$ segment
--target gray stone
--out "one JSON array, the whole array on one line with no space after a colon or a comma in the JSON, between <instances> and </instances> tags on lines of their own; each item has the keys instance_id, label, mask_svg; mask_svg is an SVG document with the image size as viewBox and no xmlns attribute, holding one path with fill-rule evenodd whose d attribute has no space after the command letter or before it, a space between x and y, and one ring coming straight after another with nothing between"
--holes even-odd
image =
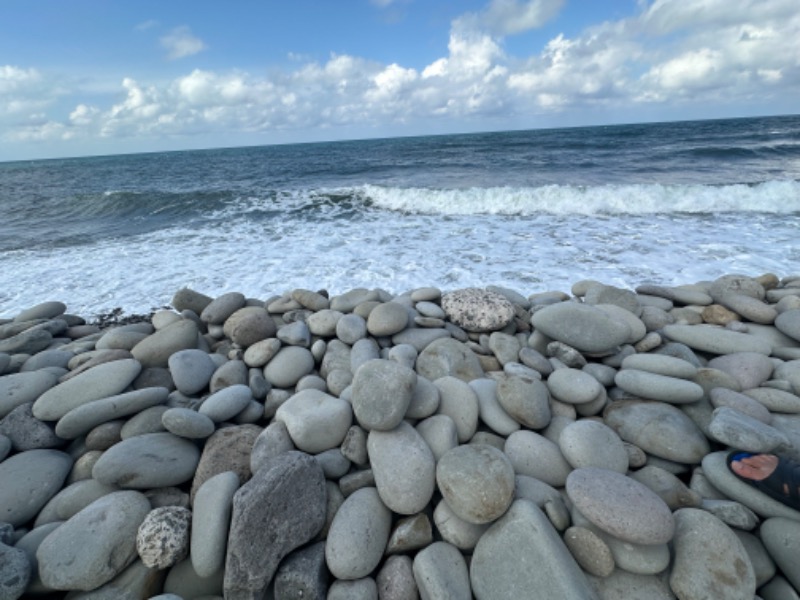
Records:
<instances>
[{"instance_id":1,"label":"gray stone","mask_svg":"<svg viewBox=\"0 0 800 600\"><path fill-rule=\"evenodd\" d=\"M394 302L389 302L378 304L370 313L366 323L367 331L372 335L377 337L384 336L391 336L402 331L407 327L409 319L409 315L406 307L401 304Z\"/></svg>"},{"instance_id":2,"label":"gray stone","mask_svg":"<svg viewBox=\"0 0 800 600\"><path fill-rule=\"evenodd\" d=\"M201 577L195 571L190 560L187 559L170 569L163 586L164 593L174 594L182 598L207 598L207 600L222 598L224 593L223 589L224 571L221 569L209 577Z\"/></svg>"},{"instance_id":3,"label":"gray stone","mask_svg":"<svg viewBox=\"0 0 800 600\"><path fill-rule=\"evenodd\" d=\"M800 521L779 517L773 517L763 522L760 529L760 535L765 547L785 577L789 580L796 590L800 589L800 550Z\"/></svg>"},{"instance_id":4,"label":"gray stone","mask_svg":"<svg viewBox=\"0 0 800 600\"><path fill-rule=\"evenodd\" d=\"M32 413L33 402L18 406L0 420L0 435L6 436L11 442L13 448L18 452L37 449L57 448L64 445L65 441L54 432L51 425L35 418Z\"/></svg>"},{"instance_id":5,"label":"gray stone","mask_svg":"<svg viewBox=\"0 0 800 600\"><path fill-rule=\"evenodd\" d=\"M6 436L4 434L0 434L0 463L7 457L10 452L12 447L12 443L10 439Z\"/></svg>"},{"instance_id":6,"label":"gray stone","mask_svg":"<svg viewBox=\"0 0 800 600\"><path fill-rule=\"evenodd\" d=\"M466 331L477 332L489 332L503 329L514 318L514 308L512 303L504 296L495 292L474 288L466 288L445 294L441 300L441 307L452 322Z\"/></svg>"},{"instance_id":7,"label":"gray stone","mask_svg":"<svg viewBox=\"0 0 800 600\"><path fill-rule=\"evenodd\" d=\"M759 589L757 598L764 600L796 600L800 599L800 594L785 578L780 575L776 575L773 579Z\"/></svg>"},{"instance_id":8,"label":"gray stone","mask_svg":"<svg viewBox=\"0 0 800 600\"><path fill-rule=\"evenodd\" d=\"M311 345L311 332L307 324L302 321L296 321L283 326L278 329L276 335L279 340L285 344L291 346L299 346L307 348Z\"/></svg>"},{"instance_id":9,"label":"gray stone","mask_svg":"<svg viewBox=\"0 0 800 600\"><path fill-rule=\"evenodd\" d=\"M362 365L371 360L380 359L380 348L374 338L366 338L355 342L350 353L350 371L354 374ZM402 365L413 369L413 364L409 365Z\"/></svg>"},{"instance_id":10,"label":"gray stone","mask_svg":"<svg viewBox=\"0 0 800 600\"><path fill-rule=\"evenodd\" d=\"M250 456L250 470L254 473L262 467L272 458L287 451L294 450L295 446L283 421L272 421L258 436L253 445Z\"/></svg>"},{"instance_id":11,"label":"gray stone","mask_svg":"<svg viewBox=\"0 0 800 600\"><path fill-rule=\"evenodd\" d=\"M14 547L25 552L27 558L31 569L29 582L25 591L32 595L35 594L45 594L51 591L42 583L38 570L38 560L36 557L36 551L43 540L51 533L62 524L61 520L53 523L49 523L30 530L17 541Z\"/></svg>"},{"instance_id":12,"label":"gray stone","mask_svg":"<svg viewBox=\"0 0 800 600\"><path fill-rule=\"evenodd\" d=\"M242 360L234 359L226 361L217 368L214 372L209 383L208 389L213 394L227 387L238 385L248 385L249 373L248 368Z\"/></svg>"},{"instance_id":13,"label":"gray stone","mask_svg":"<svg viewBox=\"0 0 800 600\"><path fill-rule=\"evenodd\" d=\"M483 376L483 370L477 356L464 344L452 338L442 338L432 342L421 351L417 359L417 373L422 376L432 381L447 376L454 376L467 382Z\"/></svg>"},{"instance_id":14,"label":"gray stone","mask_svg":"<svg viewBox=\"0 0 800 600\"><path fill-rule=\"evenodd\" d=\"M520 428L520 423L511 416L500 404L497 397L497 380L486 378L473 379L469 384L474 391L478 401L480 420L496 433L505 436L509 435Z\"/></svg>"},{"instance_id":15,"label":"gray stone","mask_svg":"<svg viewBox=\"0 0 800 600\"><path fill-rule=\"evenodd\" d=\"M199 314L201 321L210 324L222 324L237 310L245 306L246 300L244 295L238 292L229 292L219 296L205 306Z\"/></svg>"},{"instance_id":16,"label":"gray stone","mask_svg":"<svg viewBox=\"0 0 800 600\"><path fill-rule=\"evenodd\" d=\"M671 511L665 502L657 495L644 485L615 471L593 467L575 469L566 479L566 490L569 497L581 514L602 530L622 540L644 544L657 544L669 542L674 534L675 526Z\"/></svg>"},{"instance_id":17,"label":"gray stone","mask_svg":"<svg viewBox=\"0 0 800 600\"><path fill-rule=\"evenodd\" d=\"M754 352L766 355L771 354L772 349L770 344L755 336L710 325L681 325L675 324L665 326L662 330L665 336L672 340L683 343L693 349L714 354L731 354L739 352Z\"/></svg>"},{"instance_id":18,"label":"gray stone","mask_svg":"<svg viewBox=\"0 0 800 600\"><path fill-rule=\"evenodd\" d=\"M71 410L89 402L118 394L125 390L139 374L141 370L141 365L136 359L123 359L98 365L42 393L34 403L33 413L36 418L46 421L54 421L60 419Z\"/></svg>"},{"instance_id":19,"label":"gray stone","mask_svg":"<svg viewBox=\"0 0 800 600\"><path fill-rule=\"evenodd\" d=\"M245 306L235 311L224 321L223 332L232 342L242 348L246 348L259 341L273 337L276 333L276 324L265 309L257 306Z\"/></svg>"},{"instance_id":20,"label":"gray stone","mask_svg":"<svg viewBox=\"0 0 800 600\"><path fill-rule=\"evenodd\" d=\"M143 332L127 330L117 328L108 331L95 343L95 348L99 350L104 349L121 349L130 351L133 347L153 332Z\"/></svg>"},{"instance_id":21,"label":"gray stone","mask_svg":"<svg viewBox=\"0 0 800 600\"><path fill-rule=\"evenodd\" d=\"M306 323L311 333L321 337L331 337L335 336L336 328L338 321L343 315L341 312L329 309L323 309L308 316Z\"/></svg>"},{"instance_id":22,"label":"gray stone","mask_svg":"<svg viewBox=\"0 0 800 600\"><path fill-rule=\"evenodd\" d=\"M252 399L252 395L249 386L241 384L235 384L223 388L213 393L203 401L198 410L199 413L207 416L216 423L224 422L232 419L246 408L250 403Z\"/></svg>"},{"instance_id":23,"label":"gray stone","mask_svg":"<svg viewBox=\"0 0 800 600\"><path fill-rule=\"evenodd\" d=\"M610 428L601 422L589 420L579 420L568 424L561 432L558 438L558 445L565 459L574 468L593 466L616 471L623 474L627 472L629 464L628 454L620 437Z\"/></svg>"},{"instance_id":24,"label":"gray stone","mask_svg":"<svg viewBox=\"0 0 800 600\"><path fill-rule=\"evenodd\" d=\"M342 442L352 423L352 410L348 402L315 389L305 389L295 394L279 407L275 416L277 420L283 422L295 446L302 451L315 454L339 446Z\"/></svg>"},{"instance_id":25,"label":"gray stone","mask_svg":"<svg viewBox=\"0 0 800 600\"><path fill-rule=\"evenodd\" d=\"M12 355L17 354L21 355L23 354L32 355L45 349L52 343L53 337L51 333L43 329L36 329L32 328L5 339L0 339L0 352Z\"/></svg>"},{"instance_id":26,"label":"gray stone","mask_svg":"<svg viewBox=\"0 0 800 600\"><path fill-rule=\"evenodd\" d=\"M416 385L408 408L406 412L405 418L414 419L423 419L432 415L437 411L440 403L440 394L439 390L431 381L424 377L418 375Z\"/></svg>"},{"instance_id":27,"label":"gray stone","mask_svg":"<svg viewBox=\"0 0 800 600\"><path fill-rule=\"evenodd\" d=\"M433 542L433 535L431 525L427 515L423 513L404 518L397 522L392 531L387 545L386 554L406 553L423 548L429 545Z\"/></svg>"},{"instance_id":28,"label":"gray stone","mask_svg":"<svg viewBox=\"0 0 800 600\"><path fill-rule=\"evenodd\" d=\"M150 407L162 404L166 401L169 393L168 389L163 387L150 387L88 402L71 410L60 419L56 425L55 431L58 436L64 439L74 439L87 433L100 424L135 414Z\"/></svg>"},{"instance_id":29,"label":"gray stone","mask_svg":"<svg viewBox=\"0 0 800 600\"><path fill-rule=\"evenodd\" d=\"M517 338L509 334L495 331L489 335L489 348L498 360L502 366L509 363L518 361L521 344Z\"/></svg>"},{"instance_id":30,"label":"gray stone","mask_svg":"<svg viewBox=\"0 0 800 600\"><path fill-rule=\"evenodd\" d=\"M512 433L506 440L504 447L504 452L512 464L516 474L533 477L555 487L562 487L572 467L566 460L556 444L538 433L524 429Z\"/></svg>"},{"instance_id":31,"label":"gray stone","mask_svg":"<svg viewBox=\"0 0 800 600\"><path fill-rule=\"evenodd\" d=\"M213 420L206 415L187 408L176 407L171 408L164 412L161 418L164 428L169 432L180 437L192 439L203 439L207 438L213 434L215 430L215 424Z\"/></svg>"},{"instance_id":32,"label":"gray stone","mask_svg":"<svg viewBox=\"0 0 800 600\"><path fill-rule=\"evenodd\" d=\"M457 516L449 506L446 501L441 500L435 508L433 516L437 531L443 540L451 544L464 551L471 551L475 546L480 538L490 526L490 523L484 524L479 524L471 523Z\"/></svg>"},{"instance_id":33,"label":"gray stone","mask_svg":"<svg viewBox=\"0 0 800 600\"><path fill-rule=\"evenodd\" d=\"M17 314L13 320L18 323L38 319L51 319L64 314L67 308L65 304L59 301L45 301L24 310Z\"/></svg>"},{"instance_id":34,"label":"gray stone","mask_svg":"<svg viewBox=\"0 0 800 600\"><path fill-rule=\"evenodd\" d=\"M449 416L453 421L456 427L459 442L463 443L469 440L475 433L478 425L479 407L477 396L471 387L464 381L452 376L446 376L434 381L434 386L439 390L439 405L437 410L438 414Z\"/></svg>"},{"instance_id":35,"label":"gray stone","mask_svg":"<svg viewBox=\"0 0 800 600\"><path fill-rule=\"evenodd\" d=\"M570 404L583 404L595 400L603 391L601 384L591 375L581 370L570 368L560 368L550 374L547 380L547 388L554 397L560 401Z\"/></svg>"},{"instance_id":36,"label":"gray stone","mask_svg":"<svg viewBox=\"0 0 800 600\"><path fill-rule=\"evenodd\" d=\"M377 576L376 581L380 600L418 600L419 596L413 572L412 561L407 555L395 555L387 558Z\"/></svg>"},{"instance_id":37,"label":"gray stone","mask_svg":"<svg viewBox=\"0 0 800 600\"><path fill-rule=\"evenodd\" d=\"M436 465L436 480L438 488L447 504L457 516L471 523L482 524L490 522L500 517L511 504L514 494L514 469L511 462L500 450L487 445L470 445L458 446L445 454Z\"/></svg>"},{"instance_id":38,"label":"gray stone","mask_svg":"<svg viewBox=\"0 0 800 600\"><path fill-rule=\"evenodd\" d=\"M733 529L733 530L747 553L753 568L756 580L757 587L763 586L767 582L771 580L776 574L776 565L758 536L750 532Z\"/></svg>"},{"instance_id":39,"label":"gray stone","mask_svg":"<svg viewBox=\"0 0 800 600\"><path fill-rule=\"evenodd\" d=\"M256 440L263 428L250 424L227 427L217 430L205 443L201 457L192 482L191 495L193 499L199 488L206 480L215 475L227 471L234 471L242 484L251 478L250 461L251 451Z\"/></svg>"},{"instance_id":40,"label":"gray stone","mask_svg":"<svg viewBox=\"0 0 800 600\"><path fill-rule=\"evenodd\" d=\"M575 560L586 573L599 577L607 577L613 572L615 565L613 556L608 546L599 536L589 529L582 527L571 527L564 532L563 540Z\"/></svg>"},{"instance_id":41,"label":"gray stone","mask_svg":"<svg viewBox=\"0 0 800 600\"><path fill-rule=\"evenodd\" d=\"M340 449L336 447L327 450L314 455L315 460L319 463L323 470L326 479L338 480L348 473L352 464L342 453Z\"/></svg>"},{"instance_id":42,"label":"gray stone","mask_svg":"<svg viewBox=\"0 0 800 600\"><path fill-rule=\"evenodd\" d=\"M206 388L217 367L207 352L196 349L186 349L173 353L168 360L168 366L176 387L181 392L189 396L196 394Z\"/></svg>"},{"instance_id":43,"label":"gray stone","mask_svg":"<svg viewBox=\"0 0 800 600\"><path fill-rule=\"evenodd\" d=\"M32 570L30 562L26 554L23 550L0 543L0 597L4 600L15 600L22 597L30 579Z\"/></svg>"},{"instance_id":44,"label":"gray stone","mask_svg":"<svg viewBox=\"0 0 800 600\"><path fill-rule=\"evenodd\" d=\"M506 414L522 425L532 429L541 429L547 426L551 420L550 397L548 386L539 380L526 377L504 375L497 378L497 384L495 393L497 401ZM589 376L585 375L597 384L599 393L599 384Z\"/></svg>"},{"instance_id":45,"label":"gray stone","mask_svg":"<svg viewBox=\"0 0 800 600\"><path fill-rule=\"evenodd\" d=\"M734 501L706 499L702 501L701 508L719 519L727 525L738 530L747 531L753 530L760 523L759 519L754 512L740 503Z\"/></svg>"},{"instance_id":46,"label":"gray stone","mask_svg":"<svg viewBox=\"0 0 800 600\"><path fill-rule=\"evenodd\" d=\"M63 521L69 519L90 504L101 497L113 492L119 491L118 486L103 484L91 478L77 481L69 485L56 494L41 511L37 517L35 525L38 526L47 522L56 521ZM52 518L47 515L52 514Z\"/></svg>"},{"instance_id":47,"label":"gray stone","mask_svg":"<svg viewBox=\"0 0 800 600\"><path fill-rule=\"evenodd\" d=\"M136 560L112 580L97 589L87 592L73 592L69 594L70 600L138 600L142 598L154 598L162 589L167 574L166 570L162 571L146 567L141 560ZM175 600L167 595L167 600Z\"/></svg>"},{"instance_id":48,"label":"gray stone","mask_svg":"<svg viewBox=\"0 0 800 600\"><path fill-rule=\"evenodd\" d=\"M367 448L378 494L383 502L390 510L403 515L410 515L422 511L429 502L434 492L437 468L434 456L424 439L412 426L402 421L396 428L390 431L373 430L368 435Z\"/></svg>"},{"instance_id":49,"label":"gray stone","mask_svg":"<svg viewBox=\"0 0 800 600\"><path fill-rule=\"evenodd\" d=\"M194 499L190 543L190 558L195 571L201 577L210 577L222 569L226 554L232 508L233 497L239 487L239 479L235 472L227 471L209 478L198 490Z\"/></svg>"},{"instance_id":50,"label":"gray stone","mask_svg":"<svg viewBox=\"0 0 800 600\"><path fill-rule=\"evenodd\" d=\"M185 559L189 553L189 549L192 514L191 510L181 507L169 506L156 508L149 512L139 527L136 538L136 549L144 565L149 568L162 569L172 566Z\"/></svg>"},{"instance_id":51,"label":"gray stone","mask_svg":"<svg viewBox=\"0 0 800 600\"><path fill-rule=\"evenodd\" d=\"M709 393L710 401L715 408L719 408L726 407L732 409L768 425L772 422L772 416L767 408L762 404L756 400L744 394L724 388L712 388Z\"/></svg>"},{"instance_id":52,"label":"gray stone","mask_svg":"<svg viewBox=\"0 0 800 600\"><path fill-rule=\"evenodd\" d=\"M325 549L326 563L331 573L338 579L351 580L365 577L377 567L384 553L389 536L391 524L391 512L383 503L376 489L368 487L357 490L347 498L336 513L329 530Z\"/></svg>"},{"instance_id":53,"label":"gray stone","mask_svg":"<svg viewBox=\"0 0 800 600\"><path fill-rule=\"evenodd\" d=\"M789 439L779 430L731 408L723 407L714 410L714 416L708 427L708 431L715 440L732 448L757 453L770 452L780 447L790 445Z\"/></svg>"},{"instance_id":54,"label":"gray stone","mask_svg":"<svg viewBox=\"0 0 800 600\"><path fill-rule=\"evenodd\" d=\"M255 343L248 347L244 352L243 359L247 366L253 368L259 368L265 366L277 353L281 347L281 342L276 338L269 338Z\"/></svg>"},{"instance_id":55,"label":"gray stone","mask_svg":"<svg viewBox=\"0 0 800 600\"><path fill-rule=\"evenodd\" d=\"M197 325L188 318L175 322L145 338L131 349L131 354L140 362L143 367L167 367L169 357L176 352L183 350L197 347L198 331Z\"/></svg>"},{"instance_id":56,"label":"gray stone","mask_svg":"<svg viewBox=\"0 0 800 600\"><path fill-rule=\"evenodd\" d=\"M743 391L744 394L756 400L772 412L783 413L800 413L800 396L780 389L774 388L761 387Z\"/></svg>"},{"instance_id":57,"label":"gray stone","mask_svg":"<svg viewBox=\"0 0 800 600\"><path fill-rule=\"evenodd\" d=\"M572 302L563 302L545 307L532 315L532 323L537 330L550 338L563 342L583 352L596 353L607 353L627 341L631 334L630 327L624 322L614 318L596 307Z\"/></svg>"},{"instance_id":58,"label":"gray stone","mask_svg":"<svg viewBox=\"0 0 800 600\"><path fill-rule=\"evenodd\" d=\"M120 435L123 440L142 435L153 433L164 432L163 419L163 414L170 409L165 405L161 404L147 408L134 415L125 422L120 431Z\"/></svg>"},{"instance_id":59,"label":"gray stone","mask_svg":"<svg viewBox=\"0 0 800 600\"><path fill-rule=\"evenodd\" d=\"M264 368L264 375L267 381L272 385L279 388L289 388L293 386L304 376L312 372L315 364L313 356L308 349L297 346L287 346L280 349Z\"/></svg>"},{"instance_id":60,"label":"gray stone","mask_svg":"<svg viewBox=\"0 0 800 600\"><path fill-rule=\"evenodd\" d=\"M16 407L34 401L42 394L54 386L59 378L55 375L46 371L33 371L10 374L0 377L0 418L4 417Z\"/></svg>"},{"instance_id":61,"label":"gray stone","mask_svg":"<svg viewBox=\"0 0 800 600\"><path fill-rule=\"evenodd\" d=\"M574 600L595 600L599 597L592 589L585 575L543 512L530 501L518 500L512 504L507 513L482 536L474 550L470 567L470 579L474 596L479 600L520 597L534 590L537 595L546 598L560 598Z\"/></svg>"},{"instance_id":62,"label":"gray stone","mask_svg":"<svg viewBox=\"0 0 800 600\"><path fill-rule=\"evenodd\" d=\"M365 362L355 373L352 386L352 401L353 412L360 425L365 429L390 430L397 426L404 417L409 406L416 386L417 376L414 371L393 361L377 359Z\"/></svg>"},{"instance_id":63,"label":"gray stone","mask_svg":"<svg viewBox=\"0 0 800 600\"><path fill-rule=\"evenodd\" d=\"M225 597L231 599L263 597L282 559L292 551L313 539L320 531L325 523L326 501L325 479L320 466L312 457L300 452L289 452L276 457L257 473L234 494L232 519L227 552L224 583Z\"/></svg>"},{"instance_id":64,"label":"gray stone","mask_svg":"<svg viewBox=\"0 0 800 600\"><path fill-rule=\"evenodd\" d=\"M591 576L587 577L595 591L603 600L628 600L632 598L640 598L650 600L676 600L676 598L663 578L655 575L645 575L632 573L621 569L616 569L613 573L603 578Z\"/></svg>"},{"instance_id":65,"label":"gray stone","mask_svg":"<svg viewBox=\"0 0 800 600\"><path fill-rule=\"evenodd\" d=\"M346 344L353 345L358 341L365 338L367 331L367 325L365 320L358 315L352 314L346 314L337 322L336 329L336 334L339 339Z\"/></svg>"},{"instance_id":66,"label":"gray stone","mask_svg":"<svg viewBox=\"0 0 800 600\"><path fill-rule=\"evenodd\" d=\"M72 466L72 460L69 455L56 450L44 449L34 449L13 455L0 463L0 522L7 522L17 528L31 520L41 509L60 489Z\"/></svg>"},{"instance_id":67,"label":"gray stone","mask_svg":"<svg viewBox=\"0 0 800 600\"><path fill-rule=\"evenodd\" d=\"M681 598L723 597L733 599L752 600L756 589L755 575L747 553L736 535L721 521L706 511L685 507L675 512L676 530L674 540L674 560L669 581L671 589Z\"/></svg>"},{"instance_id":68,"label":"gray stone","mask_svg":"<svg viewBox=\"0 0 800 600\"><path fill-rule=\"evenodd\" d=\"M119 485L120 487L142 489L179 485L191 479L194 474L200 458L200 452L196 445L187 440L165 432L140 435L126 439L104 452L92 470L93 477L102 483Z\"/></svg>"},{"instance_id":69,"label":"gray stone","mask_svg":"<svg viewBox=\"0 0 800 600\"><path fill-rule=\"evenodd\" d=\"M646 486L655 493L673 510L686 507L699 507L702 499L698 493L690 489L675 475L655 465L648 465L630 474L631 478Z\"/></svg>"},{"instance_id":70,"label":"gray stone","mask_svg":"<svg viewBox=\"0 0 800 600\"><path fill-rule=\"evenodd\" d=\"M720 370L729 374L739 383L742 389L748 389L757 387L770 378L774 368L772 360L763 354L748 352L739 352L717 357L708 362L708 367Z\"/></svg>"},{"instance_id":71,"label":"gray stone","mask_svg":"<svg viewBox=\"0 0 800 600\"><path fill-rule=\"evenodd\" d=\"M326 600L328 588L328 574L325 564L325 542L319 542L305 548L292 552L280 564L274 578L274 592L275 598L282 599L299 598L311 600Z\"/></svg>"},{"instance_id":72,"label":"gray stone","mask_svg":"<svg viewBox=\"0 0 800 600\"><path fill-rule=\"evenodd\" d=\"M37 551L40 576L45 585L56 590L92 590L110 581L136 558L136 532L150 509L150 504L143 494L135 491L120 491L101 497L54 530L41 544Z\"/></svg>"},{"instance_id":73,"label":"gray stone","mask_svg":"<svg viewBox=\"0 0 800 600\"><path fill-rule=\"evenodd\" d=\"M369 459L367 452L367 432L357 425L353 425L348 430L342 443L341 448L342 454L355 464L359 466L366 465Z\"/></svg>"},{"instance_id":74,"label":"gray stone","mask_svg":"<svg viewBox=\"0 0 800 600\"><path fill-rule=\"evenodd\" d=\"M623 400L608 404L603 416L606 424L617 432L623 441L629 442L658 457L685 464L696 464L711 450L708 441L703 433L693 421L677 408L669 404L634 400Z\"/></svg>"},{"instance_id":75,"label":"gray stone","mask_svg":"<svg viewBox=\"0 0 800 600\"><path fill-rule=\"evenodd\" d=\"M373 290L369 290L365 288L355 288L337 296L330 298L330 308L345 313L351 312L360 304L364 302L373 301L377 300L378 296L377 292Z\"/></svg>"},{"instance_id":76,"label":"gray stone","mask_svg":"<svg viewBox=\"0 0 800 600\"><path fill-rule=\"evenodd\" d=\"M625 391L637 397L675 404L683 404L696 402L703 397L704 391L702 387L693 382L678 378L630 368L624 368L615 375L615 383Z\"/></svg>"},{"instance_id":77,"label":"gray stone","mask_svg":"<svg viewBox=\"0 0 800 600\"><path fill-rule=\"evenodd\" d=\"M432 544L423 550L417 553L413 561L413 574L422 599L444 598L463 599L471 599L470 580L465 559L457 548L445 542L440 541Z\"/></svg>"},{"instance_id":78,"label":"gray stone","mask_svg":"<svg viewBox=\"0 0 800 600\"><path fill-rule=\"evenodd\" d=\"M800 341L800 309L792 309L784 312L777 316L774 323L775 327L782 333L797 341Z\"/></svg>"},{"instance_id":79,"label":"gray stone","mask_svg":"<svg viewBox=\"0 0 800 600\"><path fill-rule=\"evenodd\" d=\"M395 345L411 345L418 353L422 351L435 341L439 339L450 338L452 334L445 328L424 328L418 327L416 328L408 328L399 333L392 336L392 343Z\"/></svg>"},{"instance_id":80,"label":"gray stone","mask_svg":"<svg viewBox=\"0 0 800 600\"><path fill-rule=\"evenodd\" d=\"M437 462L446 452L459 445L458 434L456 426L452 419L448 415L441 414L429 417L419 422L416 426L416 430L429 447L433 454L434 458Z\"/></svg>"},{"instance_id":81,"label":"gray stone","mask_svg":"<svg viewBox=\"0 0 800 600\"><path fill-rule=\"evenodd\" d=\"M365 577L355 580L337 580L332 583L328 591L327 600L378 600L377 586L374 579L370 577Z\"/></svg>"},{"instance_id":82,"label":"gray stone","mask_svg":"<svg viewBox=\"0 0 800 600\"><path fill-rule=\"evenodd\" d=\"M181 312L185 310L190 310L198 315L212 302L212 298L203 294L187 288L182 288L175 293L172 300L172 305L177 311Z\"/></svg>"}]
</instances>

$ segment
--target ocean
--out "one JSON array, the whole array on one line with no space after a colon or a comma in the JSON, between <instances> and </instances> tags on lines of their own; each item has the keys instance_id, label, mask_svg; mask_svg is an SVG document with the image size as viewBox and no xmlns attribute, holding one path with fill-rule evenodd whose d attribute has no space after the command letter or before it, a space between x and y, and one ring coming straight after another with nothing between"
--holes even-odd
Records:
<instances>
[{"instance_id":1,"label":"ocean","mask_svg":"<svg viewBox=\"0 0 800 600\"><path fill-rule=\"evenodd\" d=\"M127 313L142 313L169 303L174 292L185 285L213 297L232 290L263 299L297 288L324 289L335 295L356 287L381 288L396 293L423 286L438 286L445 291L470 286L504 285L525 295L552 290L568 291L574 282L587 278L629 289L644 283L675 285L713 279L727 273L787 275L800 272L800 116L773 117L432 136L0 163L0 318L45 300L64 300L72 313L89 316L120 307Z\"/></svg>"}]
</instances>

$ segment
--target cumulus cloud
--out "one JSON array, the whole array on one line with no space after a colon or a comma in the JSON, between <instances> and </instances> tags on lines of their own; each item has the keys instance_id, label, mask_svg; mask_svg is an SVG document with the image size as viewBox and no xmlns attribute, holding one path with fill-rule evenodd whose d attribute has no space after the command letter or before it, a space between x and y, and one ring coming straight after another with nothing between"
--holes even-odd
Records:
<instances>
[{"instance_id":1,"label":"cumulus cloud","mask_svg":"<svg viewBox=\"0 0 800 600\"><path fill-rule=\"evenodd\" d=\"M800 95L800 14L794 8L796 0L746 1L732 5L721 0L658 0L640 5L640 12L626 19L601 23L574 35L557 34L528 56L512 56L505 48L504 37L541 25L559 11L560 1L493 0L483 11L453 20L446 53L418 69L396 62L386 64L347 54L333 54L321 63L299 56L290 68L265 74L242 71L193 70L164 83L123 77L113 101L91 101L78 97L60 120L48 111L57 95L54 83L37 70L18 66L0 66L0 124L6 140L32 140L103 137L110 138L145 136L151 138L222 133L289 131L319 132L328 128L383 127L429 121L464 123L470 120L479 127L489 118L526 123L539 116L609 107L624 115L643 107L703 106ZM198 40L176 54L199 51L203 44Z\"/></svg>"},{"instance_id":2,"label":"cumulus cloud","mask_svg":"<svg viewBox=\"0 0 800 600\"><path fill-rule=\"evenodd\" d=\"M192 34L191 30L186 26L182 26L174 29L169 33L161 38L161 44L168 52L168 59L175 60L196 54L207 48L206 44L199 38Z\"/></svg>"}]
</instances>

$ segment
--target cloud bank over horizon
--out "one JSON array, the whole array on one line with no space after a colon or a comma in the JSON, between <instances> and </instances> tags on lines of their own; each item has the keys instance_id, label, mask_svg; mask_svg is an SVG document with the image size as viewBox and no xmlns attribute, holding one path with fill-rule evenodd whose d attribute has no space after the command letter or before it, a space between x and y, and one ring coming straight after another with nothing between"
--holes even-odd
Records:
<instances>
[{"instance_id":1,"label":"cloud bank over horizon","mask_svg":"<svg viewBox=\"0 0 800 600\"><path fill-rule=\"evenodd\" d=\"M217 48L185 24L160 35L162 57L173 72L148 76L124 72L101 83L30 63L0 64L0 140L7 149L0 159L11 159L14 147L40 156L78 154L104 148L162 149L261 139L261 143L397 134L530 127L551 123L593 124L670 117L747 116L756 112L782 113L800 95L800 15L795 0L745 0L735 3L718 0L641 0L633 14L590 24L572 36L559 32L526 55L511 49L510 39L543 28L557 28L565 0L492 0L479 10L456 15L450 22L446 54L417 68L401 58L390 62L347 53L331 53L325 61L293 56L282 68L201 68L190 64L195 55L212 56ZM391 10L401 2L371 0L375 10ZM158 29L158 20L129 26L140 31Z\"/></svg>"}]
</instances>

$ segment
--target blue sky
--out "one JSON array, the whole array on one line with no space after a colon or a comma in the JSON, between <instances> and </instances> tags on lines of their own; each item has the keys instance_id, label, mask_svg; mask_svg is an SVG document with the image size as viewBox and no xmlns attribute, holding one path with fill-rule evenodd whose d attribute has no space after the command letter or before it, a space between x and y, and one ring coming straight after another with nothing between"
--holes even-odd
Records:
<instances>
[{"instance_id":1,"label":"blue sky","mask_svg":"<svg viewBox=\"0 0 800 600\"><path fill-rule=\"evenodd\" d=\"M69 156L442 133L794 113L800 105L800 12L796 0L386 0L234 0L226 3L206 1L3 0L0 4L0 160Z\"/></svg>"}]
</instances>

